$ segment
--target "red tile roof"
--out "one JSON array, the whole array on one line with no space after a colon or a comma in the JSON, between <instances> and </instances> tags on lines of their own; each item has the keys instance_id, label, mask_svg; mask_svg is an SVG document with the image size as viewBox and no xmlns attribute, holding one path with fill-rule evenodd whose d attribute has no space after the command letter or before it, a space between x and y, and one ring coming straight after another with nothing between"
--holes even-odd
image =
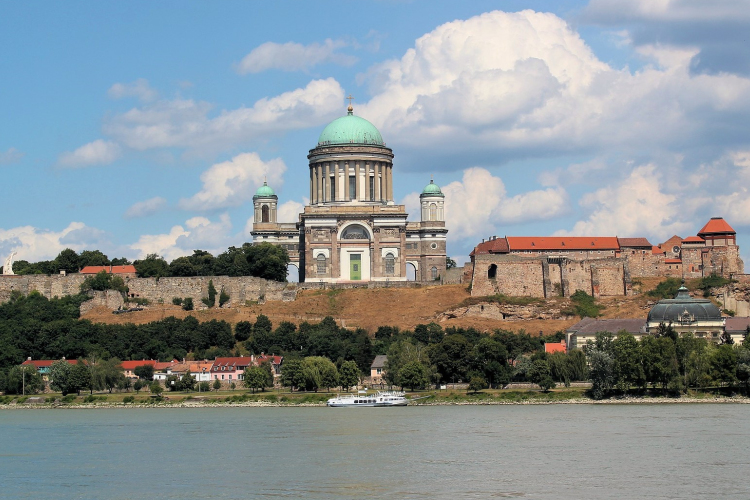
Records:
<instances>
[{"instance_id":1,"label":"red tile roof","mask_svg":"<svg viewBox=\"0 0 750 500\"><path fill-rule=\"evenodd\" d=\"M708 222L698 233L699 236L706 234L727 233L736 234L735 230L721 217L712 217Z\"/></svg>"},{"instance_id":2,"label":"red tile roof","mask_svg":"<svg viewBox=\"0 0 750 500\"><path fill-rule=\"evenodd\" d=\"M657 255L665 254L664 250L656 246L653 246L652 249L652 254Z\"/></svg>"},{"instance_id":3,"label":"red tile roof","mask_svg":"<svg viewBox=\"0 0 750 500\"><path fill-rule=\"evenodd\" d=\"M168 368L173 365L178 363L178 361L173 359L172 361L166 362L155 362L154 367L155 371L160 371Z\"/></svg>"},{"instance_id":4,"label":"red tile roof","mask_svg":"<svg viewBox=\"0 0 750 500\"><path fill-rule=\"evenodd\" d=\"M544 343L545 352L548 353L560 352L565 353L567 352L567 347L564 340L559 343Z\"/></svg>"},{"instance_id":5,"label":"red tile roof","mask_svg":"<svg viewBox=\"0 0 750 500\"><path fill-rule=\"evenodd\" d=\"M155 366L159 362L156 360L130 360L126 361L121 361L122 369L131 371L135 369L135 368L139 366L148 365Z\"/></svg>"},{"instance_id":6,"label":"red tile roof","mask_svg":"<svg viewBox=\"0 0 750 500\"><path fill-rule=\"evenodd\" d=\"M665 259L665 263L668 264L680 264L682 263L681 259Z\"/></svg>"},{"instance_id":7,"label":"red tile roof","mask_svg":"<svg viewBox=\"0 0 750 500\"><path fill-rule=\"evenodd\" d=\"M509 251L508 243L506 238L495 238L481 243L475 247L471 254L472 255L478 254L499 253L508 253Z\"/></svg>"},{"instance_id":8,"label":"red tile roof","mask_svg":"<svg viewBox=\"0 0 750 500\"><path fill-rule=\"evenodd\" d=\"M618 250L620 248L617 237L506 237L509 247L511 251L523 251L527 250L532 251L567 250Z\"/></svg>"},{"instance_id":9,"label":"red tile roof","mask_svg":"<svg viewBox=\"0 0 750 500\"><path fill-rule=\"evenodd\" d=\"M122 265L120 266L87 266L80 270L80 274L96 274L102 271L104 271L110 274L130 274L128 273L136 274L136 268L132 265Z\"/></svg>"},{"instance_id":10,"label":"red tile roof","mask_svg":"<svg viewBox=\"0 0 750 500\"><path fill-rule=\"evenodd\" d=\"M219 371L223 368L242 370L251 365L257 366L267 361L273 365L277 365L281 364L282 356L260 355L258 356L224 357L218 358L215 359L212 367L212 371Z\"/></svg>"},{"instance_id":11,"label":"red tile roof","mask_svg":"<svg viewBox=\"0 0 750 500\"><path fill-rule=\"evenodd\" d=\"M685 238L682 243L705 243L704 239L698 236L692 236Z\"/></svg>"},{"instance_id":12,"label":"red tile roof","mask_svg":"<svg viewBox=\"0 0 750 500\"><path fill-rule=\"evenodd\" d=\"M621 247L642 247L651 248L653 245L645 238L618 238Z\"/></svg>"}]
</instances>

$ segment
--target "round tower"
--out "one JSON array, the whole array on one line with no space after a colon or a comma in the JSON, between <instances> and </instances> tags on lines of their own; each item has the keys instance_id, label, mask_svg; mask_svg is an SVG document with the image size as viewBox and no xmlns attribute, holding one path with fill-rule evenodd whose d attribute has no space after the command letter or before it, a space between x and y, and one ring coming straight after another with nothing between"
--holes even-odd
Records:
<instances>
[{"instance_id":1,"label":"round tower","mask_svg":"<svg viewBox=\"0 0 750 500\"><path fill-rule=\"evenodd\" d=\"M275 194L272 188L268 186L265 180L264 184L258 189L253 197L254 209L254 223L277 223L277 210L278 198Z\"/></svg>"},{"instance_id":2,"label":"round tower","mask_svg":"<svg viewBox=\"0 0 750 500\"><path fill-rule=\"evenodd\" d=\"M424 222L445 222L444 207L444 200L445 196L438 185L431 179L429 184L425 187L420 195L421 213L421 221Z\"/></svg>"}]
</instances>

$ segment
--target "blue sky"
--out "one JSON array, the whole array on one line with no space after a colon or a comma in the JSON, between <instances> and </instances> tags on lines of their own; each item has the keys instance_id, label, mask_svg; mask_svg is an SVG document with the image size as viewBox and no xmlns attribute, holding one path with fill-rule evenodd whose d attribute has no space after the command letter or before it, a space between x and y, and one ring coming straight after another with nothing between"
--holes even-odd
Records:
<instances>
[{"instance_id":1,"label":"blue sky","mask_svg":"<svg viewBox=\"0 0 750 500\"><path fill-rule=\"evenodd\" d=\"M543 2L452 2L430 1L328 2L52 2L0 4L0 160L4 190L0 202L0 254L31 261L54 258L61 249L100 249L109 255L136 258L156 252L170 260L201 248L217 253L248 240L253 194L265 176L280 197L280 220L293 221L308 196L307 154L326 123L345 113L347 94L353 94L355 113L373 122L395 154L395 197L415 214L417 195L432 176L446 194L450 255L462 263L475 244L491 235L591 235L646 236L654 245L674 235L693 236L711 216L724 216L737 231L746 261L750 244L750 137L747 120L750 103L750 57L746 49L750 1L592 0Z\"/></svg>"}]
</instances>

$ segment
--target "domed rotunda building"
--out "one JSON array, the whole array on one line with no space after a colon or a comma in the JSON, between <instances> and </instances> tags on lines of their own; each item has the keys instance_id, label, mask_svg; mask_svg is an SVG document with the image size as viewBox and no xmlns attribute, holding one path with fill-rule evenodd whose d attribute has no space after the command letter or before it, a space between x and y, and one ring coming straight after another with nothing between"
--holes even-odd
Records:
<instances>
[{"instance_id":1,"label":"domed rotunda building","mask_svg":"<svg viewBox=\"0 0 750 500\"><path fill-rule=\"evenodd\" d=\"M305 207L296 223L278 223L276 217L277 197L271 188L264 183L253 198L254 206L253 243L265 241L284 246L289 252L291 263L299 268L299 282L334 282L403 281L434 281L445 275L446 265L446 234L444 211L444 195L437 184L431 181L420 194L421 214L419 222L410 222L404 205L397 205L394 200L393 151L386 144L377 128L368 121L355 115L350 104L347 114L333 121L324 128L315 147L308 153L310 193L310 204Z\"/></svg>"},{"instance_id":2,"label":"domed rotunda building","mask_svg":"<svg viewBox=\"0 0 750 500\"><path fill-rule=\"evenodd\" d=\"M651 308L647 318L647 329L650 334L656 332L661 324L672 326L679 335L690 332L697 337L712 339L718 339L725 330L725 318L723 318L720 310L711 300L692 297L684 285L679 288L675 298L661 300Z\"/></svg>"}]
</instances>

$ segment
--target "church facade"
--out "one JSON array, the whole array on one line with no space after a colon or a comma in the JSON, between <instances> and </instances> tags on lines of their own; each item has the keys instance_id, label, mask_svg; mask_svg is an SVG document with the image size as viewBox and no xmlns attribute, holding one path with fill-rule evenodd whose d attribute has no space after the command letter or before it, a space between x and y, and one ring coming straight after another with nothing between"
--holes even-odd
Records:
<instances>
[{"instance_id":1,"label":"church facade","mask_svg":"<svg viewBox=\"0 0 750 500\"><path fill-rule=\"evenodd\" d=\"M299 282L323 282L420 281L424 282L439 280L446 272L446 235L444 208L444 195L437 184L430 182L420 195L420 222L409 221L405 206L394 202L393 151L386 146L379 131L370 122L353 114L353 109L349 105L348 114L329 123L322 132L315 148L309 150L309 203L294 223L277 222L278 197L266 183L260 187L253 198L254 206L253 243L268 242L283 246L289 252L291 263L299 268Z\"/></svg>"}]
</instances>

